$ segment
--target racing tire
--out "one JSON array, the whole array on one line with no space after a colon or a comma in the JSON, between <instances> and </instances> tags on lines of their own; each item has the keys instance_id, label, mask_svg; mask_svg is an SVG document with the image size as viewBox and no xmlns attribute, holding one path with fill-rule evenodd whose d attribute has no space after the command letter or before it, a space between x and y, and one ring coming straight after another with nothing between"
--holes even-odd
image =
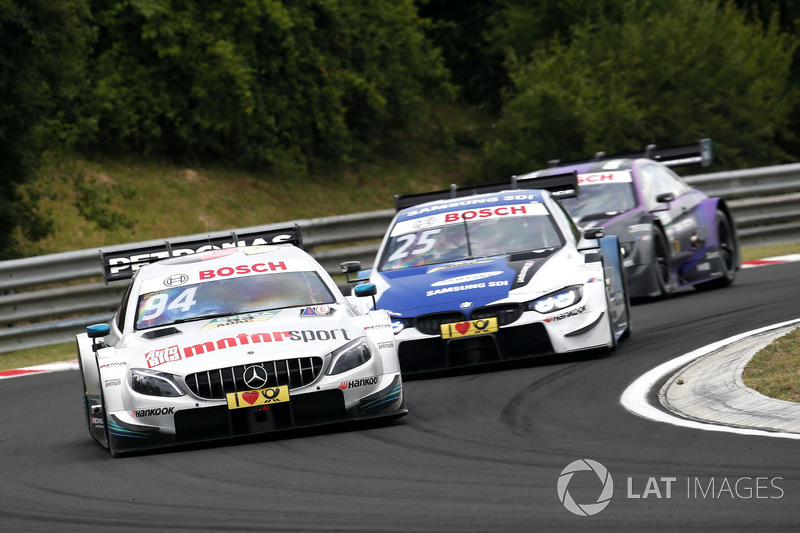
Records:
<instances>
[{"instance_id":1,"label":"racing tire","mask_svg":"<svg viewBox=\"0 0 800 533\"><path fill-rule=\"evenodd\" d=\"M614 321L612 317L612 305L608 287L606 287L606 299L607 303L606 314L608 318L609 329L611 340L611 344L605 348L606 353L612 353L617 349L618 345L618 341L615 330Z\"/></svg>"},{"instance_id":2,"label":"racing tire","mask_svg":"<svg viewBox=\"0 0 800 533\"><path fill-rule=\"evenodd\" d=\"M669 297L672 291L671 282L671 263L668 242L664 233L658 226L654 226L653 235L653 267L658 289L654 297L656 299L665 299Z\"/></svg>"},{"instance_id":3,"label":"racing tire","mask_svg":"<svg viewBox=\"0 0 800 533\"><path fill-rule=\"evenodd\" d=\"M625 311L627 323L627 327L620 337L620 340L629 339L632 333L631 305L631 300L628 288L628 284L626 272L623 266L622 257L620 252L620 263L621 269L620 271L622 282L625 299Z\"/></svg>"},{"instance_id":4,"label":"racing tire","mask_svg":"<svg viewBox=\"0 0 800 533\"><path fill-rule=\"evenodd\" d=\"M121 455L115 451L112 445L109 432L108 419L103 389L101 382L100 387L101 396L100 399L102 407L102 416L104 428L104 434L106 442L105 445L110 453L112 457L118 457Z\"/></svg>"},{"instance_id":5,"label":"racing tire","mask_svg":"<svg viewBox=\"0 0 800 533\"><path fill-rule=\"evenodd\" d=\"M719 245L719 251L721 259L720 265L722 272L721 276L713 280L697 284L695 287L699 290L707 290L728 287L734 282L736 271L736 244L731 224L727 216L718 209L716 214L717 224L717 234Z\"/></svg>"},{"instance_id":6,"label":"racing tire","mask_svg":"<svg viewBox=\"0 0 800 533\"><path fill-rule=\"evenodd\" d=\"M110 437L108 425L108 419L102 382L98 382L98 385L100 393L100 403L102 407L100 415L102 417L105 442L100 442L101 445L108 449L112 456L113 457L118 457L118 454L113 449Z\"/></svg>"},{"instance_id":7,"label":"racing tire","mask_svg":"<svg viewBox=\"0 0 800 533\"><path fill-rule=\"evenodd\" d=\"M87 425L90 436L94 437L91 430L91 417L89 409L88 391L87 391L85 375L84 375L82 359L79 351L78 356L79 369L81 376L81 380L83 395L82 399L83 403L85 417L84 419Z\"/></svg>"}]
</instances>

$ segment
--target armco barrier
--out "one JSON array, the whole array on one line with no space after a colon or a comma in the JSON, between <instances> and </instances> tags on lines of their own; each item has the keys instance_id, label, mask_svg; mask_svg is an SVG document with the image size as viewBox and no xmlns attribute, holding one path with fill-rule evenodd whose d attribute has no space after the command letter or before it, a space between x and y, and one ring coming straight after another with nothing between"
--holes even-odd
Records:
<instances>
[{"instance_id":1,"label":"armco barrier","mask_svg":"<svg viewBox=\"0 0 800 533\"><path fill-rule=\"evenodd\" d=\"M69 341L89 324L108 320L119 302L126 283L103 284L98 250L92 249L0 262L0 353ZM688 183L710 195L724 197L733 211L742 247L800 241L800 163L794 164L700 175L684 178ZM378 244L394 213L392 209L364 213L302 220L234 230L238 232L274 228L296 223L301 228L304 246L331 274L340 272L339 265L344 260L360 260L366 268L372 265ZM170 238L176 241L207 236L207 234ZM163 239L137 243L143 246L161 244ZM110 250L134 245L127 244L103 248ZM210 233L211 237L226 235L228 231ZM69 282L65 287L52 285Z\"/></svg>"}]
</instances>

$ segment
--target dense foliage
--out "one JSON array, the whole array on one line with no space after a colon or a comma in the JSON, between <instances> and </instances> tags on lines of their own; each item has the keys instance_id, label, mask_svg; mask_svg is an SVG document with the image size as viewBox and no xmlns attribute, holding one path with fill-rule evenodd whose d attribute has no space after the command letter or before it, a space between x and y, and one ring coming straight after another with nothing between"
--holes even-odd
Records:
<instances>
[{"instance_id":1,"label":"dense foliage","mask_svg":"<svg viewBox=\"0 0 800 533\"><path fill-rule=\"evenodd\" d=\"M191 154L230 161L250 167L269 166L285 171L304 171L309 163L324 161L349 161L359 157L394 130L400 130L423 111L423 104L447 95L446 71L440 57L425 38L412 0L309 0L301 1L245 0L233 2L222 0L93 0L100 36L93 60L94 95L99 126L92 146L99 148L113 147L180 156Z\"/></svg>"},{"instance_id":2,"label":"dense foliage","mask_svg":"<svg viewBox=\"0 0 800 533\"><path fill-rule=\"evenodd\" d=\"M600 16L573 27L567 44L557 40L523 58L512 53L508 61L514 87L497 124L495 139L487 144L487 165L497 173L518 173L539 168L552 158L569 159L586 157L597 151L616 152L641 150L648 143L663 145L692 142L704 137L713 138L717 162L728 168L778 164L790 158L776 143L776 139L790 137L789 118L796 106L797 94L787 84L797 40L780 32L774 20L765 27L747 22L744 14L729 4L718 8L714 3L677 0L670 2L626 2L621 18Z\"/></svg>"},{"instance_id":3,"label":"dense foliage","mask_svg":"<svg viewBox=\"0 0 800 533\"><path fill-rule=\"evenodd\" d=\"M17 185L33 178L39 156L44 148L60 142L72 140L80 121L80 96L85 78L83 68L92 33L87 23L88 9L85 0L0 0L0 258L8 253L9 235L18 224L25 229L27 238L35 239L47 232L50 223L46 213L37 212L35 197L17 195Z\"/></svg>"},{"instance_id":4,"label":"dense foliage","mask_svg":"<svg viewBox=\"0 0 800 533\"><path fill-rule=\"evenodd\" d=\"M88 153L120 153L229 163L289 176L314 172L329 165L365 161L380 147L391 147L435 124L433 139L484 147L473 167L494 179L540 167L552 158L584 157L598 150L613 152L641 149L645 144L672 145L712 137L717 157L714 170L776 164L800 157L800 67L796 23L800 8L783 0L463 0L61 0L0 0L0 257L7 256L8 233L21 224L31 240L48 231L47 213L37 212L37 198L17 187L32 176L41 151L63 143ZM102 212L102 206L84 191L82 213ZM492 126L478 129L466 119L477 108ZM438 128L441 120L450 120L449 130Z\"/></svg>"}]
</instances>

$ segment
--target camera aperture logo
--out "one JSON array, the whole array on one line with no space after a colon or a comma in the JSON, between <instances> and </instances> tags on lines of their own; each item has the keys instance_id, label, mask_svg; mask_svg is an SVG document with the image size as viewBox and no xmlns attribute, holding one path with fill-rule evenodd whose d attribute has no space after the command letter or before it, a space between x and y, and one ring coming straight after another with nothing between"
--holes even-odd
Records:
<instances>
[{"instance_id":1,"label":"camera aperture logo","mask_svg":"<svg viewBox=\"0 0 800 533\"><path fill-rule=\"evenodd\" d=\"M600 463L591 459L579 459L566 466L559 476L557 487L559 499L566 509L579 516L591 516L600 512L608 506L613 495L614 486L612 477L606 468ZM568 486L575 473L582 471L591 471L595 473L602 484L602 489L595 503L577 503L569 493Z\"/></svg>"}]
</instances>

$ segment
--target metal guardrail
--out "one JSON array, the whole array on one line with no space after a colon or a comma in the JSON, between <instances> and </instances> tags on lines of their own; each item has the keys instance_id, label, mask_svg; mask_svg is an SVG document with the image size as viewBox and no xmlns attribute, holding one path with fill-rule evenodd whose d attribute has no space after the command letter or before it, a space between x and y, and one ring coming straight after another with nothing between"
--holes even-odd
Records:
<instances>
[{"instance_id":1,"label":"metal guardrail","mask_svg":"<svg viewBox=\"0 0 800 533\"><path fill-rule=\"evenodd\" d=\"M0 353L71 341L90 324L109 320L120 301L128 282L104 283L99 249L89 249L0 262ZM340 262L347 260L359 260L366 266L372 264L378 244L396 211L390 209L357 214L309 219L238 229L237 233L278 228L293 224L300 226L303 237L303 246L332 274L340 273ZM163 244L164 240L153 240L140 243L103 247L105 252L134 246L146 247ZM171 242L231 235L228 231L171 238ZM68 283L64 286L52 286Z\"/></svg>"},{"instance_id":2,"label":"metal guardrail","mask_svg":"<svg viewBox=\"0 0 800 533\"><path fill-rule=\"evenodd\" d=\"M71 341L88 324L107 321L120 301L126 282L104 285L98 249L76 251L0 262L0 353ZM742 247L800 241L800 163L794 164L684 177L686 182L710 195L724 197L733 211ZM234 230L240 232L281 227L295 223L301 228L305 248L332 274L340 272L339 264L346 260L360 260L365 267L371 266L380 240L394 215L393 209L354 214L302 220ZM163 239L137 243L143 246L162 244ZM169 240L201 238L207 235L193 235ZM112 250L133 246L126 244L103 249ZM213 232L212 237L226 235L230 232ZM53 283L70 284L53 288Z\"/></svg>"},{"instance_id":3,"label":"metal guardrail","mask_svg":"<svg viewBox=\"0 0 800 533\"><path fill-rule=\"evenodd\" d=\"M696 176L684 177L686 182L711 196L717 196L725 198L733 213L741 246L746 247L794 242L800 241L800 163L706 174Z\"/></svg>"}]
</instances>

